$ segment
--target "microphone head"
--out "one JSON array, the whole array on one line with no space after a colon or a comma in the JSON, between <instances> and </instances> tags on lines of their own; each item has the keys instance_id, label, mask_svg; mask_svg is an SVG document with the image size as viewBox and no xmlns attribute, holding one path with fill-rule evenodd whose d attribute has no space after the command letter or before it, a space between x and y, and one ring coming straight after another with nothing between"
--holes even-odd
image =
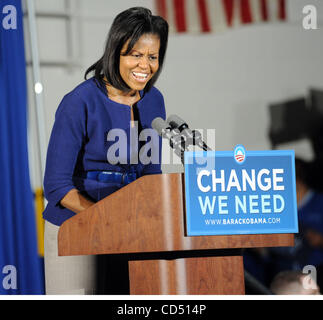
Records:
<instances>
[{"instance_id":1,"label":"microphone head","mask_svg":"<svg viewBox=\"0 0 323 320\"><path fill-rule=\"evenodd\" d=\"M189 128L188 125L183 119L176 115L170 115L167 119L167 123L173 128L178 128L181 132L184 128L185 129Z\"/></svg>"},{"instance_id":2,"label":"microphone head","mask_svg":"<svg viewBox=\"0 0 323 320\"><path fill-rule=\"evenodd\" d=\"M161 136L166 129L171 129L167 123L166 121L159 117L158 117L154 119L151 124L151 127L156 130L159 135Z\"/></svg>"}]
</instances>

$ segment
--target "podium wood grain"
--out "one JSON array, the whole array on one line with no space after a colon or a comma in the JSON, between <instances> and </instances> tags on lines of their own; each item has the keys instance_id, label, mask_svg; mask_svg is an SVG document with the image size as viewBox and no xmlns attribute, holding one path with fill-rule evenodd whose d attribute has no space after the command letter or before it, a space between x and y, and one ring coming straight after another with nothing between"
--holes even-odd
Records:
<instances>
[{"instance_id":1,"label":"podium wood grain","mask_svg":"<svg viewBox=\"0 0 323 320\"><path fill-rule=\"evenodd\" d=\"M230 295L245 294L244 283L243 260L241 256L227 256L225 257L191 258L168 260L130 261L129 265L131 294L140 295L148 294L151 295L209 295L213 294Z\"/></svg>"}]
</instances>

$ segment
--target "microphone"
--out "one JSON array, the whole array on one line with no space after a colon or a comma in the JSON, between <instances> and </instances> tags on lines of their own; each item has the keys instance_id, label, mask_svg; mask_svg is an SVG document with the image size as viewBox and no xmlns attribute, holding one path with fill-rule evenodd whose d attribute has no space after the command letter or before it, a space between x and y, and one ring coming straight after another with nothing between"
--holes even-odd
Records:
<instances>
[{"instance_id":1,"label":"microphone","mask_svg":"<svg viewBox=\"0 0 323 320\"><path fill-rule=\"evenodd\" d=\"M178 116L176 115L172 115L168 117L167 122L173 129L178 129L180 133L181 133L185 136L186 140L189 145L196 145L198 146L205 151L209 151L211 150L202 139L202 136L200 132L196 130L191 130L186 122Z\"/></svg>"},{"instance_id":2,"label":"microphone","mask_svg":"<svg viewBox=\"0 0 323 320\"><path fill-rule=\"evenodd\" d=\"M151 127L157 131L158 135L168 139L168 140L172 140L173 137L177 134L179 134L179 131L173 130L173 128L169 125L166 122L166 121L159 117L157 117L152 121L151 126Z\"/></svg>"},{"instance_id":3,"label":"microphone","mask_svg":"<svg viewBox=\"0 0 323 320\"><path fill-rule=\"evenodd\" d=\"M181 135L179 130L175 128L172 128L166 121L159 117L157 117L153 121L152 120L151 127L157 131L158 135L169 140L171 148L175 149L175 154L182 158L182 162L183 160L183 153L187 150L185 144L185 138Z\"/></svg>"},{"instance_id":4,"label":"microphone","mask_svg":"<svg viewBox=\"0 0 323 320\"><path fill-rule=\"evenodd\" d=\"M194 145L194 134L192 130L190 130L186 122L182 119L176 115L172 115L167 118L167 122L171 127L171 128L179 130L179 132L183 134L185 138L187 145Z\"/></svg>"}]
</instances>

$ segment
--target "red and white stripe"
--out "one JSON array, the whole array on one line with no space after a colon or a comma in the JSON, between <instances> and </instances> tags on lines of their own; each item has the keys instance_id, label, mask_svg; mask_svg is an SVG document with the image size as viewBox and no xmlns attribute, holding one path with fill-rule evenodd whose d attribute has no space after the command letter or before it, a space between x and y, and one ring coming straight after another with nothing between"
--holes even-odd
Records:
<instances>
[{"instance_id":1,"label":"red and white stripe","mask_svg":"<svg viewBox=\"0 0 323 320\"><path fill-rule=\"evenodd\" d=\"M155 0L157 14L165 18L169 24L171 32L200 32L204 33L213 32L219 32L229 28L238 26L244 24L264 22L282 21L286 20L286 0Z\"/></svg>"},{"instance_id":2,"label":"red and white stripe","mask_svg":"<svg viewBox=\"0 0 323 320\"><path fill-rule=\"evenodd\" d=\"M244 155L236 155L235 157L238 162L242 162L244 159L245 158Z\"/></svg>"}]
</instances>

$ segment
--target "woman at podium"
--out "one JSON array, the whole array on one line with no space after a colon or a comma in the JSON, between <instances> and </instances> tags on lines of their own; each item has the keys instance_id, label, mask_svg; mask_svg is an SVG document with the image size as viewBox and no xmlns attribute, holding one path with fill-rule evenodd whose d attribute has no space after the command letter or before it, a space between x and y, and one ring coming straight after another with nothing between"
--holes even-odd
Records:
<instances>
[{"instance_id":1,"label":"woman at podium","mask_svg":"<svg viewBox=\"0 0 323 320\"><path fill-rule=\"evenodd\" d=\"M88 208L95 203L143 175L160 173L161 141L158 135L150 145L150 152L158 152L158 161L146 163L137 156L147 142L139 139L141 132L150 128L152 120L159 116L165 119L165 110L163 96L154 85L162 69L167 46L168 32L168 24L163 18L153 15L147 8L135 7L122 12L115 18L109 32L104 52L101 58L86 70L84 81L73 90L65 95L57 110L48 148L44 181L45 198L49 201L43 214L45 220L45 262L46 294L95 294L95 260L92 256L58 257L57 248L57 234L59 226L66 220ZM118 269L118 261L115 260L107 264ZM93 77L87 77L93 72Z\"/></svg>"}]
</instances>

